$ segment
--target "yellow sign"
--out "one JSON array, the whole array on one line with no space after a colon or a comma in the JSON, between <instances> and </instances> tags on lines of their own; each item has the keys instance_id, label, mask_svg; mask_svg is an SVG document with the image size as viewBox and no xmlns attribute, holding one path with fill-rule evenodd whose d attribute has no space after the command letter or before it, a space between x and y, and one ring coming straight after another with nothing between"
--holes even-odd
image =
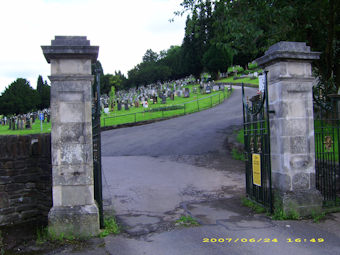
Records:
<instances>
[{"instance_id":1,"label":"yellow sign","mask_svg":"<svg viewBox=\"0 0 340 255\"><path fill-rule=\"evenodd\" d=\"M254 185L261 186L261 161L260 154L252 154L252 158L253 172L253 183Z\"/></svg>"}]
</instances>

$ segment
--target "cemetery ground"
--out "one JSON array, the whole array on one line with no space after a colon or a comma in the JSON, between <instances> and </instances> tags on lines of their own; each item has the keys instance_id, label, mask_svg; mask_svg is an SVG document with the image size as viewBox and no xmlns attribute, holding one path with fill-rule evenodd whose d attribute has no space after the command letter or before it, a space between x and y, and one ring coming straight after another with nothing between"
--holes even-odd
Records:
<instances>
[{"instance_id":1,"label":"cemetery ground","mask_svg":"<svg viewBox=\"0 0 340 255\"><path fill-rule=\"evenodd\" d=\"M189 98L174 96L174 101L167 97L166 103L162 104L160 98L156 104L149 102L149 108L143 108L142 106L136 107L132 107L125 111L124 107L118 111L117 106L108 114L102 112L101 121L101 126L104 127L150 120L155 119L161 119L188 114L210 108L215 106L230 96L229 86L226 86L224 90L218 91L214 91L212 90L210 94L191 93ZM21 135L41 133L47 133L51 132L51 123L44 120L42 123L42 128L39 120L37 120L31 125L32 129L14 130L9 130L8 125L0 126L0 135ZM188 85L183 88L188 88L192 91L195 86L199 92L198 85Z\"/></svg>"},{"instance_id":2,"label":"cemetery ground","mask_svg":"<svg viewBox=\"0 0 340 255\"><path fill-rule=\"evenodd\" d=\"M106 131L102 133L102 152L104 209L108 217L113 213L121 228L120 235L110 235L103 238L94 238L81 242L64 242L62 246L56 247L51 251L40 249L34 244L28 254L95 254L134 255L145 254L150 255L219 254L339 254L340 232L340 214L336 213L328 215L318 223L314 223L312 219L275 221L265 214L259 214L242 205L242 199L245 195L244 162L233 160L226 146L226 139L242 126L242 109L239 103L242 91L236 87L234 92L228 100L213 108L197 113L146 125ZM256 89L246 88L247 93L256 94ZM51 250L50 243L44 245Z\"/></svg>"}]
</instances>

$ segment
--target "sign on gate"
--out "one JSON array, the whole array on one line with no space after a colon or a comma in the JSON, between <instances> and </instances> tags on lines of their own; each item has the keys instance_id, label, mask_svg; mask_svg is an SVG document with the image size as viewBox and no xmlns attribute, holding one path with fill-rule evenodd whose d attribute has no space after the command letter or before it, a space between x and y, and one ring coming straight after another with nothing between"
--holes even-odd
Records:
<instances>
[{"instance_id":1,"label":"sign on gate","mask_svg":"<svg viewBox=\"0 0 340 255\"><path fill-rule=\"evenodd\" d=\"M253 184L261 187L261 161L260 154L252 154L253 176Z\"/></svg>"}]
</instances>

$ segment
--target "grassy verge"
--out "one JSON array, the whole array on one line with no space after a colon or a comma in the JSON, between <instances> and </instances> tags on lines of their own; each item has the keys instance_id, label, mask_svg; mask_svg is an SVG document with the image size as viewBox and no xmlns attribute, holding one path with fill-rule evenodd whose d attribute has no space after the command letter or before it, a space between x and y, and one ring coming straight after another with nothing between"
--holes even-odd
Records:
<instances>
[{"instance_id":1,"label":"grassy verge","mask_svg":"<svg viewBox=\"0 0 340 255\"><path fill-rule=\"evenodd\" d=\"M240 160L245 161L245 157L243 153L238 152L238 150L234 148L233 148L231 152L232 158L236 160Z\"/></svg>"},{"instance_id":2,"label":"grassy verge","mask_svg":"<svg viewBox=\"0 0 340 255\"><path fill-rule=\"evenodd\" d=\"M265 213L267 210L262 206L249 199L245 197L244 196L241 200L243 206L245 206L251 208L254 212L259 213Z\"/></svg>"},{"instance_id":3,"label":"grassy verge","mask_svg":"<svg viewBox=\"0 0 340 255\"><path fill-rule=\"evenodd\" d=\"M237 149L233 148L231 152L232 158L236 160L240 160L245 161L245 156L243 152L239 152ZM240 144L244 144L244 136L243 129L242 129L238 131L235 131L236 138L237 142L242 143Z\"/></svg>"},{"instance_id":4,"label":"grassy verge","mask_svg":"<svg viewBox=\"0 0 340 255\"><path fill-rule=\"evenodd\" d=\"M234 77L227 77L229 78L224 78L217 81L217 83L236 83L234 84L247 83L257 85L259 84L258 78L254 79L250 79L249 77L242 78L235 80L234 81Z\"/></svg>"},{"instance_id":5,"label":"grassy verge","mask_svg":"<svg viewBox=\"0 0 340 255\"><path fill-rule=\"evenodd\" d=\"M256 213L260 214L261 213L265 213L269 216L274 220L293 220L308 219L312 219L314 223L318 223L326 217L327 211L323 211L319 213L313 212L311 216L307 217L301 217L298 212L292 210L286 213L283 210L281 206L277 203L276 202L274 206L274 210L273 214L270 214L268 210L266 208L259 204L253 201L248 198L244 197L241 201L243 206L250 208Z\"/></svg>"},{"instance_id":6,"label":"grassy verge","mask_svg":"<svg viewBox=\"0 0 340 255\"><path fill-rule=\"evenodd\" d=\"M37 230L37 235L36 244L41 245L42 245L49 242L54 243L60 244L77 243L83 240L83 239L76 238L75 236L71 235L67 235L63 234L57 235L51 231L47 226L43 228ZM111 234L116 235L120 233L121 232L121 228L116 222L115 218L114 217L104 218L104 230L103 228L98 236L102 238L107 236ZM1 252L0 255L2 255Z\"/></svg>"},{"instance_id":7,"label":"grassy verge","mask_svg":"<svg viewBox=\"0 0 340 255\"><path fill-rule=\"evenodd\" d=\"M171 101L168 100L169 104L150 104L150 108L146 110L142 108L133 108L128 111L122 110L119 115L115 115L115 112L107 115L104 114L101 120L101 126L103 127L129 123L133 123L155 119L159 119L189 114L213 107L223 102L225 98L229 98L230 94L227 89L223 92L215 92L210 95L195 95L188 100L186 100L183 98L178 98L177 100Z\"/></svg>"},{"instance_id":8,"label":"grassy verge","mask_svg":"<svg viewBox=\"0 0 340 255\"><path fill-rule=\"evenodd\" d=\"M10 130L9 131L8 126L9 125L5 126L0 125L0 135L22 135L33 134L46 133L50 133L51 131L51 122L49 123L45 122L42 126L42 130L41 132L40 121L36 119L35 123L32 124L32 128L31 129L15 130Z\"/></svg>"}]
</instances>

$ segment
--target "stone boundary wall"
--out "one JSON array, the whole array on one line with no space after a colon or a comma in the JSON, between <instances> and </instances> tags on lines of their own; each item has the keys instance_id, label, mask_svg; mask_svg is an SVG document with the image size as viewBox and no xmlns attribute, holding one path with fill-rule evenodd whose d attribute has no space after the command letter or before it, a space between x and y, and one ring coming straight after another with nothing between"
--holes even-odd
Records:
<instances>
[{"instance_id":1,"label":"stone boundary wall","mask_svg":"<svg viewBox=\"0 0 340 255\"><path fill-rule=\"evenodd\" d=\"M5 136L0 136L0 226L3 226L33 221L47 221L47 216L49 211L52 206L52 177L51 154L51 134L36 134L34 135L17 136L13 135Z\"/></svg>"}]
</instances>

